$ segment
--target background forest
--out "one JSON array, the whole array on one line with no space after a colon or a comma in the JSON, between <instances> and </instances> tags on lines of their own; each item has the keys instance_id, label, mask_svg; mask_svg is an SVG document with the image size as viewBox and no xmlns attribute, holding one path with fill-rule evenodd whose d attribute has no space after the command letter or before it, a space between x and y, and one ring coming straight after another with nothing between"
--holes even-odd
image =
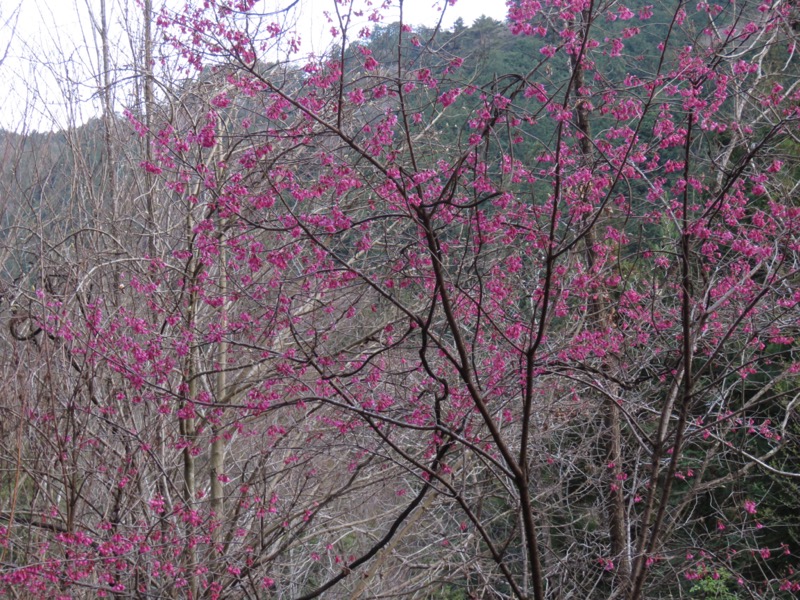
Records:
<instances>
[{"instance_id":1,"label":"background forest","mask_svg":"<svg viewBox=\"0 0 800 600\"><path fill-rule=\"evenodd\" d=\"M795 353L800 322L800 132L799 5L787 0L652 3L585 0L511 0L505 23L487 17L448 28L407 26L408 1L389 11L352 0L332 1L326 14L334 41L323 55L304 56L280 9L254 0L190 2L179 12L142 0L127 32L126 63L115 63L104 1L93 20L98 118L52 133L0 131L0 596L64 598L620 598L795 598L800 590L800 361Z\"/></svg>"}]
</instances>

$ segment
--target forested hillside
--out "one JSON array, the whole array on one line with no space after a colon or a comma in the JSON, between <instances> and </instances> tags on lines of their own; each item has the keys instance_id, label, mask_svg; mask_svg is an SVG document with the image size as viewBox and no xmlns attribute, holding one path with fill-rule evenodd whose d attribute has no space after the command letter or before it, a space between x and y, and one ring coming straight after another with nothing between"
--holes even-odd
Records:
<instances>
[{"instance_id":1,"label":"forested hillside","mask_svg":"<svg viewBox=\"0 0 800 600\"><path fill-rule=\"evenodd\" d=\"M800 76L797 54L799 8L792 2L671 3L518 0L502 23L486 17L449 28L407 26L408 1L394 23L369 3L336 2L327 14L334 41L325 53L305 57L280 11L255 2L192 1L178 13L143 0L128 39L135 77L117 76L104 17L96 14L99 116L84 125L52 133L0 133L0 595L18 598L515 598L546 599L794 598L800 590L800 363L795 351L800 324Z\"/></svg>"}]
</instances>

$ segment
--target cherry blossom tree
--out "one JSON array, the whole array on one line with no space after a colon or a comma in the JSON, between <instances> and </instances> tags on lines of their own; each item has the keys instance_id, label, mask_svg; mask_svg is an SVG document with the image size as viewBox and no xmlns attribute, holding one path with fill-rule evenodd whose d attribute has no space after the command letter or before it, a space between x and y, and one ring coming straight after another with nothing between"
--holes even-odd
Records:
<instances>
[{"instance_id":1,"label":"cherry blossom tree","mask_svg":"<svg viewBox=\"0 0 800 600\"><path fill-rule=\"evenodd\" d=\"M38 367L29 373L9 361L6 380L37 389L37 408L3 399L14 415L4 448L2 585L7 592L76 595L315 598L324 595L363 597L655 598L709 594L731 598L790 597L798 591L795 534L775 517L796 480L798 276L798 155L797 6L783 1L652 5L588 0L510 1L506 27L532 50L523 71L476 78L455 50L458 32L408 27L402 1L396 25L380 26L386 7L333 2L327 15L337 43L324 55L301 58L301 39L260 3L208 1L158 15L157 23L193 77L164 91L163 110L125 113L133 133L147 145L139 166L148 179L147 247L114 275L116 288L102 295L91 290L100 269L55 287L42 283L8 324L17 350Z\"/></svg>"}]
</instances>

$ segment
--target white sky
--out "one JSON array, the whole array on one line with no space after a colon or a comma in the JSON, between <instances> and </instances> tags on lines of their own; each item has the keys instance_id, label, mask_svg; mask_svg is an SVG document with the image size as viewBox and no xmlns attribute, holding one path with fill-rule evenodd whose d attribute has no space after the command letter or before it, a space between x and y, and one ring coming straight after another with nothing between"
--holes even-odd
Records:
<instances>
[{"instance_id":1,"label":"white sky","mask_svg":"<svg viewBox=\"0 0 800 600\"><path fill-rule=\"evenodd\" d=\"M4 63L0 67L0 127L17 131L58 129L73 124L80 124L97 113L93 96L99 87L91 75L98 72L98 58L88 6L99 16L100 0L0 0L0 59L8 48ZM299 0L297 7L298 28L303 32L304 52L320 51L327 45L328 37L322 32L329 29L322 12L332 7L332 0ZM122 35L124 25L135 22L139 10L136 0L106 0L112 43L117 54L116 63L123 66L129 62L129 40ZM501 0L458 0L454 6L447 6L443 24L447 29L460 16L468 25L483 14L501 20L505 15L505 2ZM443 0L404 0L404 21L417 25L433 25L438 21ZM261 0L256 8L268 12L288 4L293 0ZM396 9L383 22L390 23L398 19ZM154 9L160 7L165 0L153 0Z\"/></svg>"}]
</instances>

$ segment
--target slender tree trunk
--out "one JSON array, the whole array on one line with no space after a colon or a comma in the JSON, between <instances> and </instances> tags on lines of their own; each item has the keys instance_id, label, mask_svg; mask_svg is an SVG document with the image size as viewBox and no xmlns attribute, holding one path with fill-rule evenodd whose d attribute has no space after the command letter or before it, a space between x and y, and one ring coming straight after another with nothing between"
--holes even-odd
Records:
<instances>
[{"instance_id":1,"label":"slender tree trunk","mask_svg":"<svg viewBox=\"0 0 800 600\"><path fill-rule=\"evenodd\" d=\"M194 416L180 417L179 425L185 446L183 450L184 496L186 510L194 510L196 498L196 469L194 453L194 446L196 439L196 425ZM192 341L189 352L185 378L187 396L182 403L182 407L196 399L198 394L199 346ZM195 332L198 306L199 302L195 291L196 269L195 259L190 258L186 270L186 276L188 280L189 296L187 322L189 332ZM186 549L186 570L190 588L191 598L197 598L198 582L195 574L197 562L194 540L187 540ZM191 208L187 209L186 224L187 247L191 247L193 233ZM187 533L190 538L194 535L193 525L187 525Z\"/></svg>"},{"instance_id":2,"label":"slender tree trunk","mask_svg":"<svg viewBox=\"0 0 800 600\"><path fill-rule=\"evenodd\" d=\"M603 429L603 441L605 448L606 471L608 480L606 493L608 526L612 557L614 561L618 587L624 592L629 585L631 571L623 487L621 483L622 465L622 447L620 409L611 399L604 402ZM584 96L585 70L582 62L583 52L572 57L573 77L573 89L576 99L575 117L578 130L581 135L579 142L580 151L587 165L592 159L591 128L588 103ZM601 287L590 302L589 306L594 328L607 331L613 328L613 311L607 290ZM591 273L597 262L596 239L593 225L585 231L584 242L587 268ZM592 15L592 5L582 12L582 21L578 26L585 47ZM608 361L604 366L606 370L614 370L618 360L612 355L608 355Z\"/></svg>"},{"instance_id":3,"label":"slender tree trunk","mask_svg":"<svg viewBox=\"0 0 800 600\"><path fill-rule=\"evenodd\" d=\"M116 170L116 160L113 131L114 125L114 113L112 87L110 51L108 33L107 0L100 0L100 26L102 73L102 94L103 108L102 119L103 123L105 171L105 193L102 197L107 198L110 221L109 230L111 237L112 252L116 253L120 250L117 246L119 235L118 221L120 217L119 213ZM120 274L118 269L114 269L112 282L113 288L112 293L115 299L115 305L119 306L120 290Z\"/></svg>"},{"instance_id":4,"label":"slender tree trunk","mask_svg":"<svg viewBox=\"0 0 800 600\"><path fill-rule=\"evenodd\" d=\"M102 77L103 87L102 93L103 105L104 145L107 173L107 195L110 201L111 233L116 237L119 212L117 193L117 189L113 132L113 124L114 118L111 74L110 53L108 34L106 0L101 0L100 7L100 29L102 56L102 65L103 73Z\"/></svg>"},{"instance_id":5,"label":"slender tree trunk","mask_svg":"<svg viewBox=\"0 0 800 600\"><path fill-rule=\"evenodd\" d=\"M144 123L148 131L152 131L153 123L153 114L155 107L153 83L154 76L153 71L152 5L152 0L144 0L143 5L144 31L144 105L145 110ZM151 258L156 256L155 240L156 236L156 224L153 191L154 180L151 173L145 172L146 227L147 249ZM145 146L145 160L151 164L153 159L151 145L148 140Z\"/></svg>"},{"instance_id":6,"label":"slender tree trunk","mask_svg":"<svg viewBox=\"0 0 800 600\"><path fill-rule=\"evenodd\" d=\"M218 344L217 353L216 396L216 413L213 417L212 432L212 442L210 454L210 505L216 524L213 534L214 545L220 544L222 540L222 530L220 525L224 518L224 491L222 478L225 472L225 444L223 420L224 414L223 406L226 401L226 384L227 344L223 338ZM223 224L223 229L220 235L219 265L220 271L220 295L223 300L220 317L220 326L224 333L227 323L227 291L226 256Z\"/></svg>"}]
</instances>

